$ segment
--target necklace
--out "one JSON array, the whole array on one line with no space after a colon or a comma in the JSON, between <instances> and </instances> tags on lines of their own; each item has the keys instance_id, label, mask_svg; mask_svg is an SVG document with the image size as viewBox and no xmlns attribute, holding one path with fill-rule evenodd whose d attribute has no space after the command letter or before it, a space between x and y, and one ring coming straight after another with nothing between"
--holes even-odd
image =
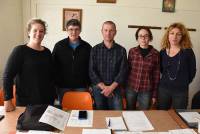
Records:
<instances>
[{"instance_id":1,"label":"necklace","mask_svg":"<svg viewBox=\"0 0 200 134\"><path fill-rule=\"evenodd\" d=\"M173 76L170 75L170 70L168 69L172 66L172 62L171 64L170 61L169 53L168 51L167 65L167 74L170 80L172 81L176 80L178 72L179 72L180 67L181 55L181 51L179 51L178 54L178 61L175 72L175 75Z\"/></svg>"}]
</instances>

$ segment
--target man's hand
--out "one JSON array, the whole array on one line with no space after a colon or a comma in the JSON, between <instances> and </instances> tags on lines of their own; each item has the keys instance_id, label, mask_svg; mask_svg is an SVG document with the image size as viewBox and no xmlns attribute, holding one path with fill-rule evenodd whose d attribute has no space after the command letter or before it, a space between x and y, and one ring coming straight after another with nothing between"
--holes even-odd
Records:
<instances>
[{"instance_id":1,"label":"man's hand","mask_svg":"<svg viewBox=\"0 0 200 134\"><path fill-rule=\"evenodd\" d=\"M113 93L112 93L114 89L110 86L105 86L105 87L104 91L103 89L101 93L105 95L103 96L109 97L113 96Z\"/></svg>"}]
</instances>

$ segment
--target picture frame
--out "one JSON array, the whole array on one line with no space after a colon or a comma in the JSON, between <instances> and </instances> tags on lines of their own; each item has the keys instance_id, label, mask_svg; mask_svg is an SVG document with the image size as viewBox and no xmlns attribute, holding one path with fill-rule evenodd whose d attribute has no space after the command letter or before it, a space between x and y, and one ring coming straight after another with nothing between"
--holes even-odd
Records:
<instances>
[{"instance_id":1,"label":"picture frame","mask_svg":"<svg viewBox=\"0 0 200 134\"><path fill-rule=\"evenodd\" d=\"M175 0L163 0L162 8L162 12L175 12Z\"/></svg>"},{"instance_id":2,"label":"picture frame","mask_svg":"<svg viewBox=\"0 0 200 134\"><path fill-rule=\"evenodd\" d=\"M116 0L97 0L97 3L116 3Z\"/></svg>"},{"instance_id":3,"label":"picture frame","mask_svg":"<svg viewBox=\"0 0 200 134\"><path fill-rule=\"evenodd\" d=\"M77 9L67 8L63 8L63 31L66 31L66 27L65 26L68 21L72 19L76 19L80 21L81 24L82 22L82 9Z\"/></svg>"}]
</instances>

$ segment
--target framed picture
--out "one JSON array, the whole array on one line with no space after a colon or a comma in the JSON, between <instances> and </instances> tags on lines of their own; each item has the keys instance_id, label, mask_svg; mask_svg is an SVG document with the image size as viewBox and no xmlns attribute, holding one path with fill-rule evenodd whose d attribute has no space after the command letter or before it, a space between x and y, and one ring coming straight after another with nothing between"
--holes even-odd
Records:
<instances>
[{"instance_id":1,"label":"framed picture","mask_svg":"<svg viewBox=\"0 0 200 134\"><path fill-rule=\"evenodd\" d=\"M65 26L67 22L71 19L76 19L80 21L81 24L82 18L82 9L78 9L64 8L63 11L63 31L67 31L66 30Z\"/></svg>"},{"instance_id":2,"label":"framed picture","mask_svg":"<svg viewBox=\"0 0 200 134\"><path fill-rule=\"evenodd\" d=\"M97 0L97 3L116 3L116 0Z\"/></svg>"},{"instance_id":3,"label":"framed picture","mask_svg":"<svg viewBox=\"0 0 200 134\"><path fill-rule=\"evenodd\" d=\"M162 9L163 12L175 12L175 0L163 0Z\"/></svg>"}]
</instances>

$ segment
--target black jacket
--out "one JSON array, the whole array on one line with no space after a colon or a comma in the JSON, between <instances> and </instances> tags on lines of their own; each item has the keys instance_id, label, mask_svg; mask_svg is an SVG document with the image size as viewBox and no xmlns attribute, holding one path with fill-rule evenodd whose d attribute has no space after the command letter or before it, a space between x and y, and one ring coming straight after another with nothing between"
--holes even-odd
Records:
<instances>
[{"instance_id":1,"label":"black jacket","mask_svg":"<svg viewBox=\"0 0 200 134\"><path fill-rule=\"evenodd\" d=\"M80 38L80 45L74 50L70 47L69 42L69 38L66 38L56 43L54 49L52 53L55 71L56 79L56 86L59 88L84 88L89 86L90 82L89 77L89 72L88 74L89 68L89 60L91 47L89 43L86 42Z\"/></svg>"}]
</instances>

